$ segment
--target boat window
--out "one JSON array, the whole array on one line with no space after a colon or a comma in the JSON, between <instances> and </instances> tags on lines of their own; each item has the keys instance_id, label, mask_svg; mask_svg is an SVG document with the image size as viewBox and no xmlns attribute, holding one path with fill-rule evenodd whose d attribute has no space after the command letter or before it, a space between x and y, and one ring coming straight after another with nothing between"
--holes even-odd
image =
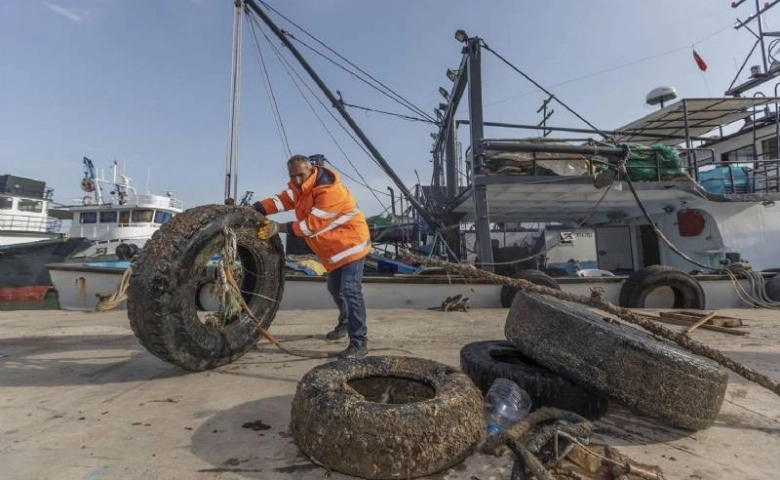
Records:
<instances>
[{"instance_id":1,"label":"boat window","mask_svg":"<svg viewBox=\"0 0 780 480\"><path fill-rule=\"evenodd\" d=\"M120 211L119 214L119 225L122 226L128 226L130 223L130 211Z\"/></svg>"},{"instance_id":2,"label":"boat window","mask_svg":"<svg viewBox=\"0 0 780 480\"><path fill-rule=\"evenodd\" d=\"M154 219L154 223L158 224L162 224L169 220L172 216L171 212L157 211L155 213Z\"/></svg>"},{"instance_id":3,"label":"boat window","mask_svg":"<svg viewBox=\"0 0 780 480\"><path fill-rule=\"evenodd\" d=\"M118 216L116 211L101 211L100 213L99 220L100 218L100 223L112 223L112 224L117 222L117 218Z\"/></svg>"},{"instance_id":4,"label":"boat window","mask_svg":"<svg viewBox=\"0 0 780 480\"><path fill-rule=\"evenodd\" d=\"M756 153L754 145L749 145L744 147L737 149L721 154L721 161L725 162L729 162L750 163L754 162L756 158Z\"/></svg>"},{"instance_id":5,"label":"boat window","mask_svg":"<svg viewBox=\"0 0 780 480\"><path fill-rule=\"evenodd\" d=\"M153 216L153 210L132 210L132 219L133 223L148 223L152 222Z\"/></svg>"},{"instance_id":6,"label":"boat window","mask_svg":"<svg viewBox=\"0 0 780 480\"><path fill-rule=\"evenodd\" d=\"M776 136L762 141L762 160L774 160L779 158L778 153L778 145Z\"/></svg>"},{"instance_id":7,"label":"boat window","mask_svg":"<svg viewBox=\"0 0 780 480\"><path fill-rule=\"evenodd\" d=\"M82 224L92 224L97 223L97 212L81 212L79 218L79 222Z\"/></svg>"},{"instance_id":8,"label":"boat window","mask_svg":"<svg viewBox=\"0 0 780 480\"><path fill-rule=\"evenodd\" d=\"M26 199L19 199L18 210L28 212L35 212L39 213L43 211L43 203L42 201Z\"/></svg>"},{"instance_id":9,"label":"boat window","mask_svg":"<svg viewBox=\"0 0 780 480\"><path fill-rule=\"evenodd\" d=\"M8 197L0 196L0 210L5 210L12 209L12 207L13 201L11 197Z\"/></svg>"}]
</instances>

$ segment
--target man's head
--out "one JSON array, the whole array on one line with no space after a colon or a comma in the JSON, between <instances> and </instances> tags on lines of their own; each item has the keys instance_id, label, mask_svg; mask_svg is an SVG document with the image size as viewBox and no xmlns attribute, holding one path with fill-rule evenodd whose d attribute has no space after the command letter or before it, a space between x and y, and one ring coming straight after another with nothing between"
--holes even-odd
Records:
<instances>
[{"instance_id":1,"label":"man's head","mask_svg":"<svg viewBox=\"0 0 780 480\"><path fill-rule=\"evenodd\" d=\"M311 163L307 156L300 155L295 155L289 159L287 163L289 175L291 182L296 188L300 189L305 180L311 175L313 171Z\"/></svg>"}]
</instances>

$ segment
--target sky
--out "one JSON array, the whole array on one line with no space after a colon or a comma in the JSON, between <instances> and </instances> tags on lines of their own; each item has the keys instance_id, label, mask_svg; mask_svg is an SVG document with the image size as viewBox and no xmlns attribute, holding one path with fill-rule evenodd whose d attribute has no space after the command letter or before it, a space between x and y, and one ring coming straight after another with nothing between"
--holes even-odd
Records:
<instances>
[{"instance_id":1,"label":"sky","mask_svg":"<svg viewBox=\"0 0 780 480\"><path fill-rule=\"evenodd\" d=\"M229 108L231 48L234 8L231 0L1 0L0 5L0 172L41 179L54 189L55 201L68 205L81 197L82 157L88 157L106 173L115 158L140 191L171 191L189 207L223 201ZM445 70L459 66L461 45L453 37L457 28L484 39L488 45L600 129L614 129L657 109L644 103L646 94L657 86L674 86L680 98L722 96L754 42L748 31L732 29L736 19L750 15L753 1L732 10L728 0L495 0L478 2L471 0L265 0L305 30L429 114L443 101L437 89L452 87ZM258 28L244 22L239 148L238 196L251 189L255 201L285 189L287 150L274 121L252 32L256 33L291 153L323 154L337 167L360 182L344 179L367 215L379 214L390 204L386 189L393 183L332 119L335 109L324 109L312 99L322 123L313 113ZM430 183L432 125L352 108L349 112L408 187ZM536 111L547 96L491 54L483 52L483 96L486 121L536 124L542 119ZM351 104L408 115L415 114L296 42L329 87ZM585 126L556 103L550 125L576 127ZM281 27L313 47L315 42L278 15L271 14ZM486 138L533 136L530 132L486 129ZM780 28L780 8L765 15L765 29ZM706 73L698 69L692 55L693 47L708 65ZM282 52L313 89L314 85L286 50ZM464 150L468 145L468 128L457 131ZM467 119L468 105L464 98L456 118ZM375 192L363 187L350 161ZM755 53L748 65L760 63Z\"/></svg>"}]
</instances>

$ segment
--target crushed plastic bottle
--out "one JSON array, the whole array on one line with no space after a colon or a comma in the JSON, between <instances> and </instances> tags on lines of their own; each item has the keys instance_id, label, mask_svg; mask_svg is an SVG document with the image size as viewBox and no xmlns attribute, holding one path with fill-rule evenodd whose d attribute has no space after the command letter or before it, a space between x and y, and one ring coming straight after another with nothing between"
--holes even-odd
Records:
<instances>
[{"instance_id":1,"label":"crushed plastic bottle","mask_svg":"<svg viewBox=\"0 0 780 480\"><path fill-rule=\"evenodd\" d=\"M530 411L532 404L529 394L517 385L514 381L504 378L496 378L484 397L483 414L487 427L488 434L493 435L522 420Z\"/></svg>"}]
</instances>

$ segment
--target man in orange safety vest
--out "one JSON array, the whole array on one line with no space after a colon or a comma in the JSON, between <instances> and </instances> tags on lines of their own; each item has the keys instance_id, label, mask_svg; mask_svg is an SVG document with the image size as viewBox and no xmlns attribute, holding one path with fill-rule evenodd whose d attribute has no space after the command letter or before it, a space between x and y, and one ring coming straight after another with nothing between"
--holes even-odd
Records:
<instances>
[{"instance_id":1,"label":"man in orange safety vest","mask_svg":"<svg viewBox=\"0 0 780 480\"><path fill-rule=\"evenodd\" d=\"M302 237L327 270L327 287L339 310L339 320L337 326L325 336L333 340L349 335L350 342L347 348L338 355L344 358L360 358L368 354L367 341L366 309L362 291L362 278L365 259L372 249L369 230L364 214L358 209L356 201L349 191L341 182L338 173L323 166L313 166L308 156L294 155L287 162L290 181L286 190L252 205L264 216L294 209L296 220L284 224L267 220L256 233L259 239L266 240L279 233Z\"/></svg>"}]
</instances>

